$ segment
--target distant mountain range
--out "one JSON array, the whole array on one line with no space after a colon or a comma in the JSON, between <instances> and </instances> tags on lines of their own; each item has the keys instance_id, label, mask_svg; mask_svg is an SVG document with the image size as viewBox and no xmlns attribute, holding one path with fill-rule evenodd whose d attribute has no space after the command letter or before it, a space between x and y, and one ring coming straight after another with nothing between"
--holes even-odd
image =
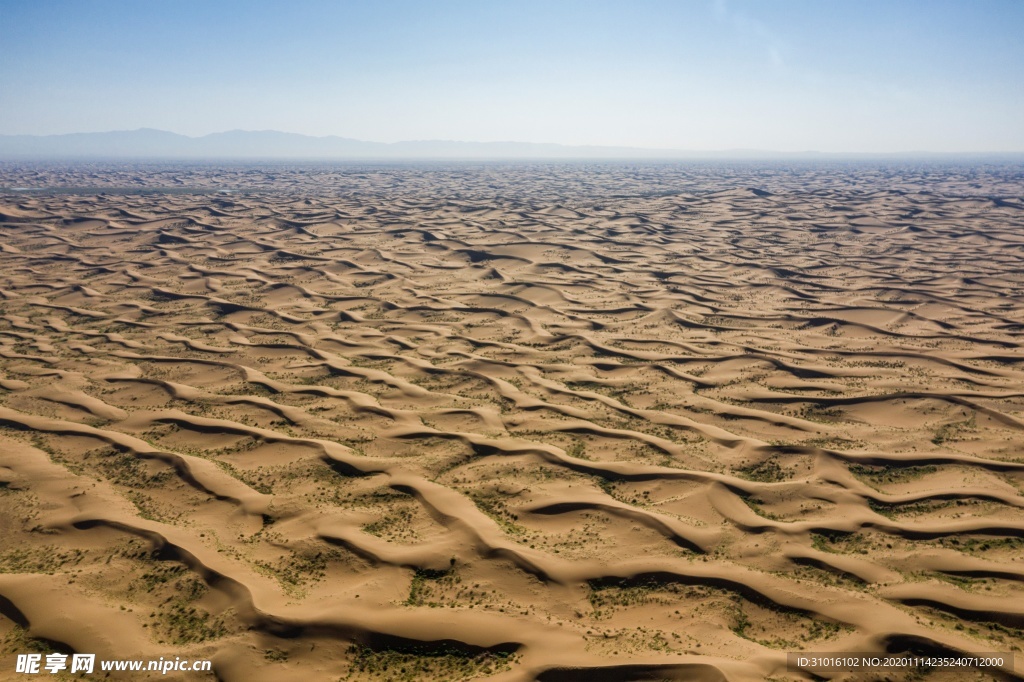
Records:
<instances>
[{"instance_id":1,"label":"distant mountain range","mask_svg":"<svg viewBox=\"0 0 1024 682\"><path fill-rule=\"evenodd\" d=\"M318 137L275 131L247 131L237 130L192 137L155 129L39 136L25 135L0 135L0 159L11 160L47 159L230 159L383 160L428 159L777 159L890 158L903 157L926 158L957 158L978 157L1022 160L1023 154L931 154L927 152L898 154L835 154L812 152L777 152L754 150L692 151L603 146L575 146L541 143L507 142L468 142L435 140L386 143L364 141L334 136Z\"/></svg>"}]
</instances>

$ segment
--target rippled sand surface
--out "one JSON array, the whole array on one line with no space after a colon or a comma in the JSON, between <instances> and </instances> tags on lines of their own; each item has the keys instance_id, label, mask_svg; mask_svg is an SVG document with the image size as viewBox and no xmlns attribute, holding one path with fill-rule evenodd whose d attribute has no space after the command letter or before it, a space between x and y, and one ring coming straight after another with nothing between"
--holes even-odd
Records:
<instances>
[{"instance_id":1,"label":"rippled sand surface","mask_svg":"<svg viewBox=\"0 0 1024 682\"><path fill-rule=\"evenodd\" d=\"M560 165L469 166L2 166L0 186L36 189L0 193L0 678L12 671L15 653L52 647L113 657L211 657L219 680L492 680L809 679L785 666L787 651L1016 652L1017 671L933 671L925 679L1021 679L1024 641L1024 172L1019 167Z\"/></svg>"}]
</instances>

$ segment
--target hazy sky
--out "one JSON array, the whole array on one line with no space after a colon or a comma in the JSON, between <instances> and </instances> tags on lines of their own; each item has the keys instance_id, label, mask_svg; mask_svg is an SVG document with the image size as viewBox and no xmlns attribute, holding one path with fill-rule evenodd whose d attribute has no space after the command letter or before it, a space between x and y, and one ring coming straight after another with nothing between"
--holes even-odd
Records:
<instances>
[{"instance_id":1,"label":"hazy sky","mask_svg":"<svg viewBox=\"0 0 1024 682\"><path fill-rule=\"evenodd\" d=\"M193 135L232 129L270 129L389 142L408 139L507 140L708 150L746 148L794 151L1024 151L1024 0L760 0L543 1L437 0L360 2L132 0L0 0L3 45L0 54L0 133L43 134L152 127Z\"/></svg>"}]
</instances>

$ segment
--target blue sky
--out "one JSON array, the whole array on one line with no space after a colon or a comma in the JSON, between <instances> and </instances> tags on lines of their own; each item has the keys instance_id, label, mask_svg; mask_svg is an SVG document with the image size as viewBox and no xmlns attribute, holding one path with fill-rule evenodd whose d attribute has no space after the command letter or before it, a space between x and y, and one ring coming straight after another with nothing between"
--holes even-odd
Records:
<instances>
[{"instance_id":1,"label":"blue sky","mask_svg":"<svg viewBox=\"0 0 1024 682\"><path fill-rule=\"evenodd\" d=\"M508 140L703 150L748 148L793 151L1024 151L1024 0L759 0L522 2L422 0L418 2L189 1L0 0L4 40L0 56L0 134L43 134L152 127L193 135L232 129L271 129L381 141L419 139Z\"/></svg>"}]
</instances>

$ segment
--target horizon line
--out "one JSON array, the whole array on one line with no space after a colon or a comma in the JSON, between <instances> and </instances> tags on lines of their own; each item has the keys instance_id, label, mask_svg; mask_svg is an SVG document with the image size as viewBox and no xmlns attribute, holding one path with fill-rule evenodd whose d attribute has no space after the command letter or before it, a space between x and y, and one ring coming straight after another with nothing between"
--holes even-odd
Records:
<instances>
[{"instance_id":1,"label":"horizon line","mask_svg":"<svg viewBox=\"0 0 1024 682\"><path fill-rule=\"evenodd\" d=\"M857 156L885 156L894 157L919 155L938 156L1013 156L1024 155L1024 150L995 151L991 150L943 151L921 149L893 151L838 151L809 149L787 150L740 147L705 149L686 149L670 147L648 147L623 144L612 144L545 142L506 139L502 140L466 140L437 138L405 139L392 142L386 142L349 137L336 134L316 135L267 128L261 129L234 128L197 135L192 135L164 129L143 126L135 129L124 129L37 134L33 133L0 133L0 137L38 138L53 138L80 135L104 135L122 133L157 132L194 140L233 133L264 134L279 134L311 139L333 139L370 144L393 146L405 144L439 143L473 145L519 145L599 149L631 150L664 154L727 154L734 153L757 154ZM123 158L112 154L109 158ZM315 158L311 157L290 157L295 158Z\"/></svg>"}]
</instances>

